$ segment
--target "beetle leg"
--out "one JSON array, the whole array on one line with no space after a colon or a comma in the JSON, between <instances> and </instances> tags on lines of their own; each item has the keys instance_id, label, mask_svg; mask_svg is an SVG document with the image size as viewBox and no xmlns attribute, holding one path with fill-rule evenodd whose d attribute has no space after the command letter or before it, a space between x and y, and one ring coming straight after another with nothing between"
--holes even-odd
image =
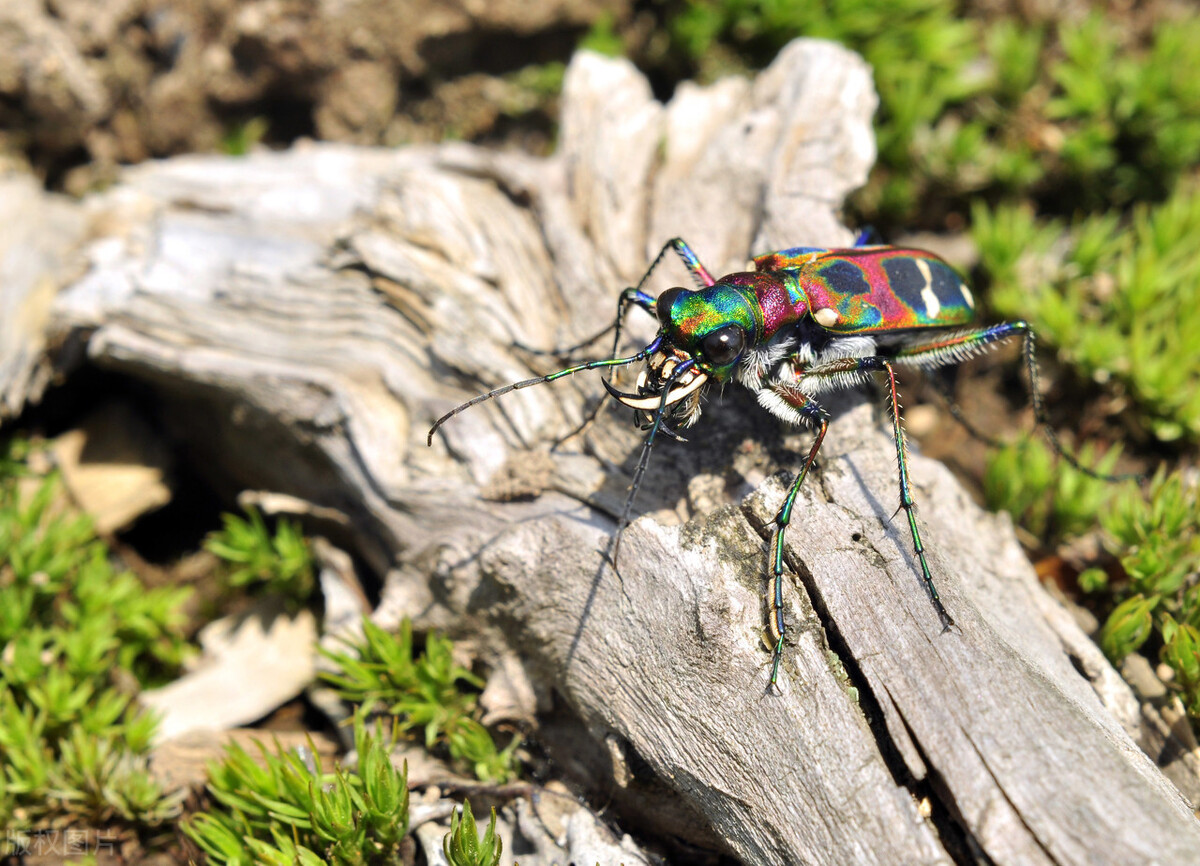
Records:
<instances>
[{"instance_id":1,"label":"beetle leg","mask_svg":"<svg viewBox=\"0 0 1200 866\"><path fill-rule=\"evenodd\" d=\"M779 511L775 517L776 531L772 540L770 556L773 582L773 594L769 601L769 620L768 633L773 646L773 653L770 686L776 685L783 650L786 627L782 610L783 598L784 546L785 531L790 522L795 501L801 485L814 463L826 432L830 418L829 414L817 401L803 393L794 383L780 383L771 387L770 393L781 400L790 412L789 417L813 424L817 429L816 438L799 473L792 483Z\"/></svg>"},{"instance_id":2,"label":"beetle leg","mask_svg":"<svg viewBox=\"0 0 1200 866\"><path fill-rule=\"evenodd\" d=\"M986 350L991 344L1019 334L1032 334L1026 323L1018 321L985 328L962 331L948 336L907 345L897 351L894 359L895 363L923 367L927 370L961 362ZM952 416L973 437L991 447L1001 447L1003 443L976 428L954 400L949 388L934 376L931 381L945 401Z\"/></svg>"},{"instance_id":3,"label":"beetle leg","mask_svg":"<svg viewBox=\"0 0 1200 866\"><path fill-rule=\"evenodd\" d=\"M655 303L656 299L637 289L631 287L623 290L619 297L616 316L612 322L596 333L576 344L570 346L551 349L539 349L515 340L513 345L526 353L543 356L566 357L588 347L610 333L616 332L612 356L616 356L619 346L619 333L626 311L631 304L645 310L653 316L655 312Z\"/></svg>"},{"instance_id":4,"label":"beetle leg","mask_svg":"<svg viewBox=\"0 0 1200 866\"><path fill-rule=\"evenodd\" d=\"M695 281L704 287L713 285L715 281L699 261L697 256L687 243L680 238L673 238L664 245L635 287L628 287L622 291L618 299L617 313L613 322L597 333L572 346L551 350L540 350L518 342L514 344L522 350L533 354L563 356L571 354L589 346L610 332L614 332L614 342L611 356L615 357L619 349L620 335L623 319L629 305L638 306L653 316L656 312L656 299L642 290L669 250L675 249Z\"/></svg>"},{"instance_id":5,"label":"beetle leg","mask_svg":"<svg viewBox=\"0 0 1200 866\"><path fill-rule=\"evenodd\" d=\"M1036 335L1027 322L1019 320L983 328L955 333L944 337L906 345L895 353L893 360L898 363L929 368L959 363L982 352L993 343L1017 335L1022 335L1022 350L1029 380L1030 397L1036 421L1042 428L1053 449L1075 469L1090 477L1110 482L1142 478L1136 473L1108 475L1083 466L1063 445L1047 416L1041 394L1039 369L1036 359ZM975 432L971 424L964 419L954 402L950 401L952 414L967 430L985 441L994 444L994 440Z\"/></svg>"},{"instance_id":6,"label":"beetle leg","mask_svg":"<svg viewBox=\"0 0 1200 866\"><path fill-rule=\"evenodd\" d=\"M955 332L919 342L914 342L899 348L894 353L893 360L900 364L931 368L961 363L982 353L993 343L1021 334L1025 336L1027 343L1032 337L1032 331L1025 321L1015 321L981 328Z\"/></svg>"},{"instance_id":7,"label":"beetle leg","mask_svg":"<svg viewBox=\"0 0 1200 866\"><path fill-rule=\"evenodd\" d=\"M697 255L683 239L676 237L666 243L637 287L641 288L669 249L673 249L680 258L699 288L709 287L715 284L715 280L700 262Z\"/></svg>"},{"instance_id":8,"label":"beetle leg","mask_svg":"<svg viewBox=\"0 0 1200 866\"><path fill-rule=\"evenodd\" d=\"M883 244L883 238L874 226L868 225L861 228L855 240L854 247L872 246Z\"/></svg>"},{"instance_id":9,"label":"beetle leg","mask_svg":"<svg viewBox=\"0 0 1200 866\"><path fill-rule=\"evenodd\" d=\"M618 314L616 322L617 338L614 343L613 356L619 348L619 332L622 315L627 304L632 303L644 309L652 315L656 315L656 299L643 291L645 285L670 250L674 250L681 260L698 287L703 288L714 285L716 281L702 264L696 254L682 238L676 237L667 242L652 261L647 270L635 287L627 288L622 292L618 306Z\"/></svg>"},{"instance_id":10,"label":"beetle leg","mask_svg":"<svg viewBox=\"0 0 1200 866\"><path fill-rule=\"evenodd\" d=\"M889 359L879 356L856 357L835 359L809 367L795 383L796 387L814 390L840 386L863 374L882 373L887 377L889 406L896 446L901 509L905 511L923 583L945 631L953 627L953 620L945 609L935 585L926 557L915 514L915 503L912 496L907 465L907 449L903 432L893 364Z\"/></svg>"},{"instance_id":11,"label":"beetle leg","mask_svg":"<svg viewBox=\"0 0 1200 866\"><path fill-rule=\"evenodd\" d=\"M645 273L635 288L625 290L635 292L639 294L655 270L661 263L668 251L674 250L680 258L699 288L704 288L714 285L716 281L700 262L697 255L683 239L676 237L667 242L653 260Z\"/></svg>"}]
</instances>

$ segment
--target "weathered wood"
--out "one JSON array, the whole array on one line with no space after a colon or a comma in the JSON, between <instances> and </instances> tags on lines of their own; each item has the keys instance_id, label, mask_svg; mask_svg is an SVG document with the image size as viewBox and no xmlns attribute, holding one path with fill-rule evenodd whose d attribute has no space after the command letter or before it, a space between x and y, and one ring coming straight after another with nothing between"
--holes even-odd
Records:
<instances>
[{"instance_id":1,"label":"weathered wood","mask_svg":"<svg viewBox=\"0 0 1200 866\"><path fill-rule=\"evenodd\" d=\"M1097 651L1040 588L1005 521L978 511L941 465L914 456L911 469L935 576L959 628L943 635L913 568L908 533L889 521L896 495L895 451L878 410L855 400L840 409L789 532L788 618L793 625L778 695L765 693L769 653L762 647L765 525L784 492L773 472L798 460L798 446L735 391L710 405L689 444L658 447L615 573L601 560L640 442L620 413L605 413L594 433L548 457L546 445L581 419L600 388L588 377L510 394L454 418L426 449L428 423L463 398L548 368L548 361L513 350L513 341L548 346L580 339L610 319L616 294L671 235L687 236L713 271L738 268L749 253L801 243L848 243L835 209L864 178L872 158L870 73L857 57L825 43L797 41L757 80L684 89L664 108L629 64L581 54L568 70L561 152L550 162L456 146L388 152L320 146L238 160L193 157L130 170L121 186L90 203L111 228L90 249L90 270L57 298L52 336L84 335L92 362L155 385L170 410L166 419L221 479L300 496L350 516L356 548L387 581L381 619L406 614L473 639L535 708L565 701L611 769L611 798L627 820L703 844L719 844L749 863L945 863L982 854L995 863L1191 863L1200 847L1200 828L1186 803L1131 741L1138 707ZM543 492L529 499L494 501L505 489Z\"/></svg>"},{"instance_id":2,"label":"weathered wood","mask_svg":"<svg viewBox=\"0 0 1200 866\"><path fill-rule=\"evenodd\" d=\"M51 369L46 357L46 342L51 304L57 291L68 279L72 253L82 240L86 226L86 213L63 197L45 195L34 177L17 174L5 176L0 175L0 421L16 416L27 401L39 399L50 379Z\"/></svg>"}]
</instances>

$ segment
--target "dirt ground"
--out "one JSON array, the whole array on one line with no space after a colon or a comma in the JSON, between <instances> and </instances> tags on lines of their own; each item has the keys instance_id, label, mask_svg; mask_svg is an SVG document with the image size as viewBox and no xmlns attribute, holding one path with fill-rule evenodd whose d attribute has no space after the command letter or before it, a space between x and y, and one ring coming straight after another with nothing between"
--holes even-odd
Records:
<instances>
[{"instance_id":1,"label":"dirt ground","mask_svg":"<svg viewBox=\"0 0 1200 866\"><path fill-rule=\"evenodd\" d=\"M601 14L618 20L629 16L629 0L552 0L450 4L434 0L360 0L323 4L289 0L181 0L122 0L104 5L77 0L12 0L0 7L0 152L7 163L27 163L52 187L78 194L111 178L114 166L187 152L232 151L258 140L281 147L301 137L376 145L438 140L448 136L476 140L500 137L542 149L549 144L544 113L553 110L552 99L538 100L504 76L528 65L567 60L579 39Z\"/></svg>"}]
</instances>

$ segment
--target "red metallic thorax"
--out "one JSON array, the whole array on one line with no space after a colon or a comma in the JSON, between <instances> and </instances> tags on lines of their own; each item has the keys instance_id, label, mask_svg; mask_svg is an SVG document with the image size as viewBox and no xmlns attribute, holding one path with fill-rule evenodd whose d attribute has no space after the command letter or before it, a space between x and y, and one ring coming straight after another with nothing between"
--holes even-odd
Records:
<instances>
[{"instance_id":1,"label":"red metallic thorax","mask_svg":"<svg viewBox=\"0 0 1200 866\"><path fill-rule=\"evenodd\" d=\"M735 286L752 297L761 316L754 339L759 345L767 342L781 329L800 321L808 312L808 303L795 276L786 271L774 272L746 272L730 274L720 279L719 284Z\"/></svg>"}]
</instances>

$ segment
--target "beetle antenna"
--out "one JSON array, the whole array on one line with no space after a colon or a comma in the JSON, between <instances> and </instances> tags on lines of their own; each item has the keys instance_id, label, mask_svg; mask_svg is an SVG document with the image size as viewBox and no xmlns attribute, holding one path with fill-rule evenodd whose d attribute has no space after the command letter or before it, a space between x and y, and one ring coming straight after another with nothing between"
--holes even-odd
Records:
<instances>
[{"instance_id":1,"label":"beetle antenna","mask_svg":"<svg viewBox=\"0 0 1200 866\"><path fill-rule=\"evenodd\" d=\"M656 350L662 341L659 336L651 344L634 355L624 358L616 358L593 361L577 365L543 376L536 377L509 384L473 398L457 406L436 420L430 429L427 438L427 445L431 446L434 433L447 421L469 408L478 404L513 391L553 381L586 370L623 366L635 363L646 358Z\"/></svg>"},{"instance_id":2,"label":"beetle antenna","mask_svg":"<svg viewBox=\"0 0 1200 866\"><path fill-rule=\"evenodd\" d=\"M660 403L643 444L630 489L620 516L614 537L611 563L616 571L621 539L628 524L630 514L648 464L650 454L656 435L663 423L672 384L695 365L695 360L689 359L678 365L672 372L664 384Z\"/></svg>"}]
</instances>

